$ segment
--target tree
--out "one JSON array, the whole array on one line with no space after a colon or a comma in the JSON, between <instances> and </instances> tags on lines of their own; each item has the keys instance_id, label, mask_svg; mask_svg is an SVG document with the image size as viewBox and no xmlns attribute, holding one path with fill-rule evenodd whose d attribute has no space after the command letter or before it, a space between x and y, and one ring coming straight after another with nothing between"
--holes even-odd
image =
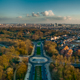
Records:
<instances>
[{"instance_id":1,"label":"tree","mask_svg":"<svg viewBox=\"0 0 80 80\"><path fill-rule=\"evenodd\" d=\"M22 41L18 43L17 49L21 55L26 54L28 54L28 51L27 51L25 42Z\"/></svg>"},{"instance_id":2,"label":"tree","mask_svg":"<svg viewBox=\"0 0 80 80\"><path fill-rule=\"evenodd\" d=\"M6 55L2 55L2 62L3 62L2 64L4 67L5 70L9 65L9 60L7 56Z\"/></svg>"},{"instance_id":3,"label":"tree","mask_svg":"<svg viewBox=\"0 0 80 80\"><path fill-rule=\"evenodd\" d=\"M38 40L39 38L39 36L35 34L33 35L32 36L33 41L34 40Z\"/></svg>"},{"instance_id":4,"label":"tree","mask_svg":"<svg viewBox=\"0 0 80 80\"><path fill-rule=\"evenodd\" d=\"M48 53L49 56L58 55L58 53L57 48L56 50L57 44L55 42L49 41L45 41L45 46L44 47Z\"/></svg>"},{"instance_id":5,"label":"tree","mask_svg":"<svg viewBox=\"0 0 80 80\"><path fill-rule=\"evenodd\" d=\"M3 70L3 68L0 64L0 80L2 80Z\"/></svg>"},{"instance_id":6,"label":"tree","mask_svg":"<svg viewBox=\"0 0 80 80\"><path fill-rule=\"evenodd\" d=\"M13 68L9 67L7 70L7 78L8 80L12 80L13 78Z\"/></svg>"},{"instance_id":7,"label":"tree","mask_svg":"<svg viewBox=\"0 0 80 80\"><path fill-rule=\"evenodd\" d=\"M77 57L76 61L77 65L79 63L79 59Z\"/></svg>"},{"instance_id":8,"label":"tree","mask_svg":"<svg viewBox=\"0 0 80 80\"><path fill-rule=\"evenodd\" d=\"M28 52L28 54L31 54L33 47L30 40L28 38L25 42L26 44L26 48Z\"/></svg>"}]
</instances>

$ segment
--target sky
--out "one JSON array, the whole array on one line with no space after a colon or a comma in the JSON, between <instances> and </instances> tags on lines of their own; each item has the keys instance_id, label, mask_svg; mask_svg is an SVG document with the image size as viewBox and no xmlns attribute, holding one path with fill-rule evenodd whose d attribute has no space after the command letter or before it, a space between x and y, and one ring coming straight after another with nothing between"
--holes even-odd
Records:
<instances>
[{"instance_id":1,"label":"sky","mask_svg":"<svg viewBox=\"0 0 80 80\"><path fill-rule=\"evenodd\" d=\"M76 24L80 24L80 0L0 0L0 23L67 23Z\"/></svg>"}]
</instances>

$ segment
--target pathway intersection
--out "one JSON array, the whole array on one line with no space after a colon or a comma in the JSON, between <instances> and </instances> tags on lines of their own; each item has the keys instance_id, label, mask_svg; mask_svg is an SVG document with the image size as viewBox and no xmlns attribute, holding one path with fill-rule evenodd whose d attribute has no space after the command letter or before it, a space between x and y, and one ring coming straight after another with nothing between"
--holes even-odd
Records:
<instances>
[{"instance_id":1,"label":"pathway intersection","mask_svg":"<svg viewBox=\"0 0 80 80\"><path fill-rule=\"evenodd\" d=\"M43 46L42 42L36 42L34 43L35 47L33 55L29 57L29 63L31 66L29 70L29 78L26 77L25 80L51 80L50 74L48 73L49 71L49 64L51 61L51 59L47 56L44 54ZM48 64L48 65L47 66L47 64Z\"/></svg>"}]
</instances>

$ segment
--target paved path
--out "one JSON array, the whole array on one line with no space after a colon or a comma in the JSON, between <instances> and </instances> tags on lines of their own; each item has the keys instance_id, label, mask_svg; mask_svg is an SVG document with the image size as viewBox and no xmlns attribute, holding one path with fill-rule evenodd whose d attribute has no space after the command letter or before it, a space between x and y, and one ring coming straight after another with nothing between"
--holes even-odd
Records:
<instances>
[{"instance_id":1,"label":"paved path","mask_svg":"<svg viewBox=\"0 0 80 80\"><path fill-rule=\"evenodd\" d=\"M29 77L32 65L29 63L28 62L28 67L27 72L25 76L25 79L23 80L29 80Z\"/></svg>"}]
</instances>

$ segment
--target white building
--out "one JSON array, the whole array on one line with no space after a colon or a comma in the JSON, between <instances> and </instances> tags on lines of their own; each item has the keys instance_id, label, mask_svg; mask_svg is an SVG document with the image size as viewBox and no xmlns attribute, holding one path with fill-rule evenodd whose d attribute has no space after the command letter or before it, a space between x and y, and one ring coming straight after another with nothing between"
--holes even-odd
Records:
<instances>
[{"instance_id":1,"label":"white building","mask_svg":"<svg viewBox=\"0 0 80 80\"><path fill-rule=\"evenodd\" d=\"M51 40L55 40L60 38L60 36L56 37L56 36L52 37L51 36Z\"/></svg>"}]
</instances>

